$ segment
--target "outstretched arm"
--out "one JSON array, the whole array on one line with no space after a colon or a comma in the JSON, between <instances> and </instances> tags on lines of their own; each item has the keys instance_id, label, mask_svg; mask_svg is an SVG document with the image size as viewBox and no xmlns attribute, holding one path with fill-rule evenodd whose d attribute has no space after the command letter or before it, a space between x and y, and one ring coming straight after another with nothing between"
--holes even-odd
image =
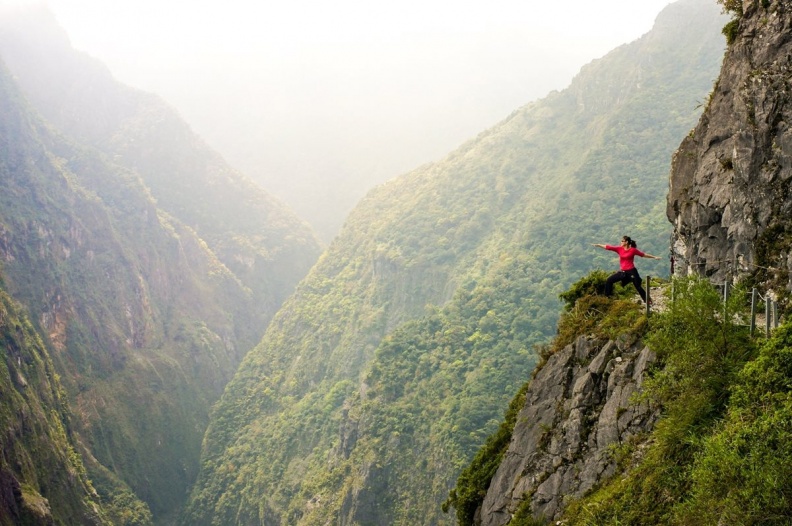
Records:
<instances>
[{"instance_id":1,"label":"outstretched arm","mask_svg":"<svg viewBox=\"0 0 792 526\"><path fill-rule=\"evenodd\" d=\"M602 244L592 244L592 246L593 246L605 249L606 247L606 245Z\"/></svg>"},{"instance_id":2,"label":"outstretched arm","mask_svg":"<svg viewBox=\"0 0 792 526\"><path fill-rule=\"evenodd\" d=\"M643 257L653 259L661 259L660 257L656 256L646 253L644 253Z\"/></svg>"}]
</instances>

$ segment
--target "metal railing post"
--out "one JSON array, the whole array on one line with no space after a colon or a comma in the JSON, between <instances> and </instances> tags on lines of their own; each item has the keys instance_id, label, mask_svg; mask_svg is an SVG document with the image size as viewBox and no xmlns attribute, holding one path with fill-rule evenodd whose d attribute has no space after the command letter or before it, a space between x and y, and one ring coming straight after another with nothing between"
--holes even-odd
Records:
<instances>
[{"instance_id":1,"label":"metal railing post","mask_svg":"<svg viewBox=\"0 0 792 526\"><path fill-rule=\"evenodd\" d=\"M723 311L724 321L726 321L726 318L728 314L727 309L727 303L729 295L729 283L727 280L723 285Z\"/></svg>"},{"instance_id":2,"label":"metal railing post","mask_svg":"<svg viewBox=\"0 0 792 526\"><path fill-rule=\"evenodd\" d=\"M774 299L772 303L773 309L773 329L777 329L779 325L778 312L778 304Z\"/></svg>"},{"instance_id":3,"label":"metal railing post","mask_svg":"<svg viewBox=\"0 0 792 526\"><path fill-rule=\"evenodd\" d=\"M770 333L771 319L771 309L772 311L771 302L772 301L769 297L765 297L765 337L769 337Z\"/></svg>"}]
</instances>

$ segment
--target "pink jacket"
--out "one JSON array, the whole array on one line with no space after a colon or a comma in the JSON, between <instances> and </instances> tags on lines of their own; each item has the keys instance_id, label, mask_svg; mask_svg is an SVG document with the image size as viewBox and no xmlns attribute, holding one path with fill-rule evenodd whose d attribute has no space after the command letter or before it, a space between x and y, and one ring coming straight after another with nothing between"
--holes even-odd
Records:
<instances>
[{"instance_id":1,"label":"pink jacket","mask_svg":"<svg viewBox=\"0 0 792 526\"><path fill-rule=\"evenodd\" d=\"M620 263L620 270L625 271L635 269L634 260L635 256L645 257L646 254L636 248L625 249L620 246L605 245L605 249L619 253Z\"/></svg>"}]
</instances>

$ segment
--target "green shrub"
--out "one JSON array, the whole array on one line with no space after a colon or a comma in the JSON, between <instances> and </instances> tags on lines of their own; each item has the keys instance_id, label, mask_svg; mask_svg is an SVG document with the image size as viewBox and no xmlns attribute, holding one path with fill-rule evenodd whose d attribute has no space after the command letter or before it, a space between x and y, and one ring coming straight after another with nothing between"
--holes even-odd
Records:
<instances>
[{"instance_id":1,"label":"green shrub","mask_svg":"<svg viewBox=\"0 0 792 526\"><path fill-rule=\"evenodd\" d=\"M739 33L740 20L743 14L742 0L718 0L718 3L722 5L725 12L733 13L734 18L723 27L722 32L726 38L729 45L735 42Z\"/></svg>"},{"instance_id":2,"label":"green shrub","mask_svg":"<svg viewBox=\"0 0 792 526\"><path fill-rule=\"evenodd\" d=\"M723 35L726 36L727 44L731 45L735 42L738 36L739 32L740 19L738 18L733 19L724 26L722 30Z\"/></svg>"},{"instance_id":3,"label":"green shrub","mask_svg":"<svg viewBox=\"0 0 792 526\"><path fill-rule=\"evenodd\" d=\"M548 526L549 524L553 524L549 519L541 518L535 518L531 510L531 499L524 499L516 511L508 525L511 526Z\"/></svg>"},{"instance_id":4,"label":"green shrub","mask_svg":"<svg viewBox=\"0 0 792 526\"><path fill-rule=\"evenodd\" d=\"M577 281L566 291L560 294L559 297L564 303L564 307L566 311L572 310L579 299L583 297L592 295L603 294L606 282L609 275L606 271L600 269L596 269Z\"/></svg>"},{"instance_id":5,"label":"green shrub","mask_svg":"<svg viewBox=\"0 0 792 526\"><path fill-rule=\"evenodd\" d=\"M779 525L792 523L792 325L784 325L762 348L758 358L746 364L732 390L731 402L726 419L704 441L701 453L697 456L691 474L692 486L690 499L680 508L677 518L679 523L692 524L698 521L715 524L748 524Z\"/></svg>"},{"instance_id":6,"label":"green shrub","mask_svg":"<svg viewBox=\"0 0 792 526\"><path fill-rule=\"evenodd\" d=\"M683 395L707 391L719 404L717 410L721 411L727 399L728 387L753 351L746 327L738 322L738 315L746 309L747 293L742 286L733 289L728 304L724 304L721 293L705 280L697 279L675 280L675 299L666 311L657 317L647 341L657 353L664 367L656 379L650 383L653 393L660 403L670 403Z\"/></svg>"},{"instance_id":7,"label":"green shrub","mask_svg":"<svg viewBox=\"0 0 792 526\"><path fill-rule=\"evenodd\" d=\"M741 16L742 14L742 0L718 0L718 3L724 6L724 11L734 13Z\"/></svg>"},{"instance_id":8,"label":"green shrub","mask_svg":"<svg viewBox=\"0 0 792 526\"><path fill-rule=\"evenodd\" d=\"M729 401L730 388L755 352L746 328L735 322L737 312L744 308L744 290L736 289L725 306L720 293L704 280L675 280L675 298L666 311L652 318L652 326L644 341L658 354L658 368L654 376L644 381L645 401L661 408L663 416L656 426L640 457L627 463L627 472L607 482L591 495L570 505L564 519L570 524L604 525L685 524L717 524L719 521L695 520L695 513L684 514L686 500L695 493L698 482L693 466L702 455L703 445L726 413ZM741 524L727 520L724 524Z\"/></svg>"}]
</instances>

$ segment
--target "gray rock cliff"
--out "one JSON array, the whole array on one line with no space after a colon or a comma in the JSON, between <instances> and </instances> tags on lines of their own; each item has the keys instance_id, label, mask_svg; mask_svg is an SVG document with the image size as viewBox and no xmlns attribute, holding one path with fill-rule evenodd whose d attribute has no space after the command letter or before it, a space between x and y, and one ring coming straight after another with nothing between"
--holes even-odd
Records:
<instances>
[{"instance_id":1,"label":"gray rock cliff","mask_svg":"<svg viewBox=\"0 0 792 526\"><path fill-rule=\"evenodd\" d=\"M698 273L723 281L750 273L758 276L758 281L777 291L792 289L790 280L792 233L788 220L792 211L790 184L792 177L792 109L788 103L792 94L792 7L791 1L745 0L733 40L727 51L720 76L698 126L683 142L674 156L667 205L667 216L674 226L672 242L678 264L677 273Z\"/></svg>"},{"instance_id":2,"label":"gray rock cliff","mask_svg":"<svg viewBox=\"0 0 792 526\"><path fill-rule=\"evenodd\" d=\"M633 395L640 391L644 375L655 359L654 354L639 341L621 340L604 342L581 336L575 342L552 356L536 374L527 392L525 405L518 416L511 443L492 481L480 511L478 523L484 526L500 526L508 523L519 506L528 498L534 517L555 518L563 509L566 499L582 496L604 478L616 473L616 462L613 457L613 448L652 426L658 415L647 404L633 400Z\"/></svg>"}]
</instances>

